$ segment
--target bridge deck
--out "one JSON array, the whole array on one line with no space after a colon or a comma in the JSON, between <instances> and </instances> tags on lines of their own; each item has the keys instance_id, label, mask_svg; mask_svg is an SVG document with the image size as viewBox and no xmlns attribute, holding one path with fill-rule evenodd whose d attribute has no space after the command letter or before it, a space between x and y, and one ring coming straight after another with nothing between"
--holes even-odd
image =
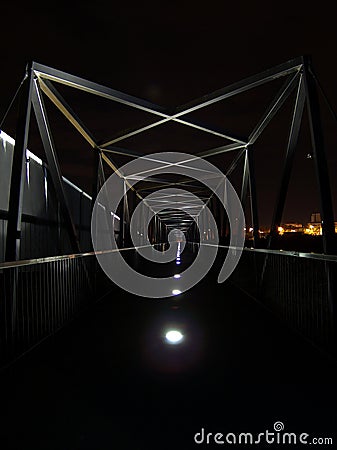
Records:
<instances>
[{"instance_id":1,"label":"bridge deck","mask_svg":"<svg viewBox=\"0 0 337 450\"><path fill-rule=\"evenodd\" d=\"M163 300L141 299L115 288L111 294L56 335L38 347L1 374L1 389L4 393L1 403L1 449L147 449L196 448L192 437L203 427L212 432L262 431L273 428L273 422L283 421L287 430L309 432L314 429L320 435L336 429L336 365L272 316L228 281L221 285L216 283L218 269L214 268L194 289L177 297ZM185 342L176 346L167 345L161 335L170 324L179 325L185 332Z\"/></svg>"}]
</instances>

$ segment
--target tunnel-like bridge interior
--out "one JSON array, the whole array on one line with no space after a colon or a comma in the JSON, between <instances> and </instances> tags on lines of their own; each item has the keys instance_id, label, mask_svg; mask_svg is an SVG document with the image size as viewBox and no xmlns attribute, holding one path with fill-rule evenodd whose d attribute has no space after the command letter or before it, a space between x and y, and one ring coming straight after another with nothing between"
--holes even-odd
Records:
<instances>
[{"instance_id":1,"label":"tunnel-like bridge interior","mask_svg":"<svg viewBox=\"0 0 337 450\"><path fill-rule=\"evenodd\" d=\"M294 430L315 430L318 434L334 429L336 418L336 242L332 199L323 136L316 79L309 58L301 57L231 85L177 108L165 108L37 63L29 64L20 90L20 103L15 140L2 131L0 135L1 212L0 315L2 401L0 434L1 448L16 449L197 448L195 435L203 429L214 434L243 428L253 433L281 421ZM321 206L321 249L278 248L279 236L304 110L310 126L311 148ZM254 153L260 136L291 98L290 124L269 233L265 237L260 227ZM277 80L279 89L248 136L243 137L195 119L192 113ZM72 88L148 114L146 123L99 141L62 96L62 87ZM46 100L68 121L95 153L91 196L62 175ZM132 139L171 123L202 133L220 144L198 150L172 151L135 150ZM47 161L27 150L32 111ZM217 162L231 155L225 170ZM197 149L205 142L194 142Z\"/></svg>"}]
</instances>

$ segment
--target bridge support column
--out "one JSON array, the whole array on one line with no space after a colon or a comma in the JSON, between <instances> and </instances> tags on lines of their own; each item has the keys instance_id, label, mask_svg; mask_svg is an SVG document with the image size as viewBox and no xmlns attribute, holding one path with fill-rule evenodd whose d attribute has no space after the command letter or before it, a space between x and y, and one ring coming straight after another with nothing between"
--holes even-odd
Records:
<instances>
[{"instance_id":1,"label":"bridge support column","mask_svg":"<svg viewBox=\"0 0 337 450\"><path fill-rule=\"evenodd\" d=\"M313 155L320 198L323 247L323 252L327 254L334 254L336 250L335 246L336 244L333 209L330 183L329 176L320 112L320 108L316 83L311 68L311 60L307 56L304 60L304 76L307 99L307 106L312 145ZM330 307L332 315L332 324L334 332L334 349L337 354L337 299L336 270L333 264L326 262L325 267L328 285L330 302Z\"/></svg>"},{"instance_id":2,"label":"bridge support column","mask_svg":"<svg viewBox=\"0 0 337 450\"><path fill-rule=\"evenodd\" d=\"M13 159L11 173L9 204L8 215L6 244L5 261L14 261L19 259L20 255L21 231L21 221L23 201L24 182L25 178L26 152L28 140L31 109L31 103L33 84L33 72L31 63L26 70L26 78L23 82L20 101L15 140Z\"/></svg>"},{"instance_id":3,"label":"bridge support column","mask_svg":"<svg viewBox=\"0 0 337 450\"><path fill-rule=\"evenodd\" d=\"M304 76L307 99L307 106L312 145L313 155L315 166L321 205L322 232L323 242L323 249L324 253L333 253L335 231L334 230L334 217L333 212L331 191L325 149L322 127L317 89L315 81L311 71L311 60L307 56L304 60Z\"/></svg>"},{"instance_id":4,"label":"bridge support column","mask_svg":"<svg viewBox=\"0 0 337 450\"><path fill-rule=\"evenodd\" d=\"M277 197L271 225L270 235L268 243L268 248L271 248L273 238L275 238L278 233L278 228L281 224L290 178L294 159L295 151L297 144L303 113L305 102L305 89L303 77L302 75L299 81L291 125L286 152L286 156L282 173L282 178Z\"/></svg>"},{"instance_id":5,"label":"bridge support column","mask_svg":"<svg viewBox=\"0 0 337 450\"><path fill-rule=\"evenodd\" d=\"M49 124L43 100L37 81L35 80L33 84L32 95L32 101L37 122L47 160L54 187L60 204L61 209L69 235L71 246L74 253L81 253L80 246L75 226L70 212L61 174L60 168Z\"/></svg>"},{"instance_id":6,"label":"bridge support column","mask_svg":"<svg viewBox=\"0 0 337 450\"><path fill-rule=\"evenodd\" d=\"M244 201L247 195L248 188L249 186L250 200L250 205L252 222L253 230L253 238L254 248L257 248L259 245L259 222L258 215L257 198L255 176L254 150L253 147L247 147L246 149L244 167L242 186L241 193L241 201L244 205Z\"/></svg>"}]
</instances>

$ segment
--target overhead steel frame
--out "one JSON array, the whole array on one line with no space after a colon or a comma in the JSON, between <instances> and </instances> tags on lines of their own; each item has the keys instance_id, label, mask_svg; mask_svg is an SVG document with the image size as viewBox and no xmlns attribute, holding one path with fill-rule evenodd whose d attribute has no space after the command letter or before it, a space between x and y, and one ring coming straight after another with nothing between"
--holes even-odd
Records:
<instances>
[{"instance_id":1,"label":"overhead steel frame","mask_svg":"<svg viewBox=\"0 0 337 450\"><path fill-rule=\"evenodd\" d=\"M332 241L334 234L334 221L331 195L315 79L312 72L310 59L306 57L299 57L238 82L174 109L165 108L70 74L34 62L27 66L26 76L21 90L21 98L12 169L6 249L6 260L16 260L19 256L20 243L23 181L23 174L32 103L34 109L51 173L74 250L79 251L78 240L65 195L60 170L43 100L42 93L47 96L96 152L96 167L99 167L99 161L104 161L113 171L122 176L109 154L118 154L134 157L144 156L138 153L114 145L119 142L170 121L194 128L232 142L219 147L199 152L196 156L205 158L227 152L240 150L229 168L227 174L234 170L244 155L244 168L241 193L241 198L244 203L248 190L250 194L255 246L258 246L258 233L259 225L254 170L254 150L253 146L266 127L292 92L297 88L297 94L283 172L271 228L271 239L281 221L305 100L307 104L311 134L313 153L320 196L324 253L332 252ZM159 119L148 125L111 136L109 140L102 142L98 141L69 106L52 83L58 83L93 94L154 115ZM285 83L251 134L246 138L234 136L226 130L216 128L189 119L185 117L192 112L257 87L281 77L285 77ZM136 190L137 197L142 198Z\"/></svg>"}]
</instances>

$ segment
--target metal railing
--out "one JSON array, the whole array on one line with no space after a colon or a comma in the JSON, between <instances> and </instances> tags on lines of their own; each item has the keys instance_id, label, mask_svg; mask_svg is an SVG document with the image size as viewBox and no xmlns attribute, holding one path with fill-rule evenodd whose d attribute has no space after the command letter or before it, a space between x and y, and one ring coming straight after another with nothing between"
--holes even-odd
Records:
<instances>
[{"instance_id":1,"label":"metal railing","mask_svg":"<svg viewBox=\"0 0 337 450\"><path fill-rule=\"evenodd\" d=\"M83 254L44 258L0 264L0 367L22 354L64 326L81 311L113 289L113 285L98 266L95 252ZM334 331L336 323L336 301L334 284L337 280L337 256L282 251L244 248L240 262L229 279L241 289L262 303L304 336L326 351L336 354L336 340Z\"/></svg>"},{"instance_id":2,"label":"metal railing","mask_svg":"<svg viewBox=\"0 0 337 450\"><path fill-rule=\"evenodd\" d=\"M275 313L290 326L315 344L329 353L336 354L336 339L335 335L336 315L336 295L335 288L337 264L337 256L275 250L251 249L245 248L238 266L230 278L232 282L251 296L257 299L270 310Z\"/></svg>"},{"instance_id":3,"label":"metal railing","mask_svg":"<svg viewBox=\"0 0 337 450\"><path fill-rule=\"evenodd\" d=\"M4 365L25 352L64 326L80 312L112 289L112 284L98 268L98 264L94 253L54 257L0 264L0 366Z\"/></svg>"}]
</instances>

